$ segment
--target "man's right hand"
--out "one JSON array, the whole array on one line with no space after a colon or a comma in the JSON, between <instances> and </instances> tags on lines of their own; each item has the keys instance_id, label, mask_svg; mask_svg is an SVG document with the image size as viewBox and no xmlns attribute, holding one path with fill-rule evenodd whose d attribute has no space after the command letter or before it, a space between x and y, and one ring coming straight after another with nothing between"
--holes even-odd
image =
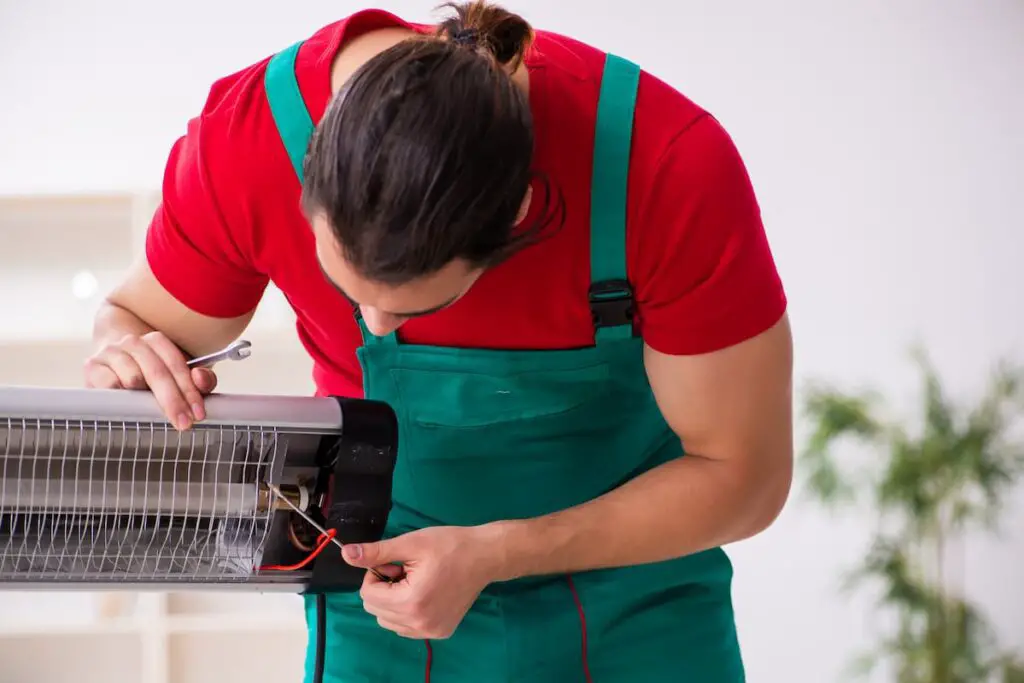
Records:
<instances>
[{"instance_id":1,"label":"man's right hand","mask_svg":"<svg viewBox=\"0 0 1024 683\"><path fill-rule=\"evenodd\" d=\"M186 354L201 355L214 352L238 338L247 326L255 310L236 318L212 318L192 311L167 292L153 274L144 255L140 255L123 280L109 295L97 313L94 325L93 338L98 349L84 364L85 383L88 387L106 389L150 390L169 421L179 429L188 429L198 420L205 420L204 397L215 389L218 380L212 369L188 368ZM210 295L216 298L217 292L211 291Z\"/></svg>"},{"instance_id":2,"label":"man's right hand","mask_svg":"<svg viewBox=\"0 0 1024 683\"><path fill-rule=\"evenodd\" d=\"M189 368L184 353L162 332L154 331L140 336L130 334L113 343L106 344L86 360L84 367L86 385L91 388L110 389L150 390L168 419L179 430L188 429L197 421L205 418L204 397L215 389L217 382L216 374L209 368Z\"/></svg>"}]
</instances>

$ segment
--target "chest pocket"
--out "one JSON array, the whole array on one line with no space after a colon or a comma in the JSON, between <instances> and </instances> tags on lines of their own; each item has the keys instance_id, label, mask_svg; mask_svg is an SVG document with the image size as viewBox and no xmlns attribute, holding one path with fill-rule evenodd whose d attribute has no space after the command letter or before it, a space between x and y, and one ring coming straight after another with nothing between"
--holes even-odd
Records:
<instances>
[{"instance_id":1,"label":"chest pocket","mask_svg":"<svg viewBox=\"0 0 1024 683\"><path fill-rule=\"evenodd\" d=\"M611 373L608 363L597 363L588 366L550 371L536 370L495 374L482 374L394 369L390 373L404 405L410 406L407 418L418 427L454 430L481 430L489 427L510 426L528 421L539 428L547 421L557 421L562 428L571 428L574 419L593 418L591 407L595 410L610 391Z\"/></svg>"},{"instance_id":2,"label":"chest pocket","mask_svg":"<svg viewBox=\"0 0 1024 683\"><path fill-rule=\"evenodd\" d=\"M542 515L576 505L604 493L611 484L623 480L635 465L633 459L620 456L639 446L630 442L628 429L630 396L617 391L615 364L601 362L565 368L539 367L498 373L392 368L389 374L400 411L399 464L396 470L394 497L404 510L415 509L422 518L410 528L428 522L471 526L489 521Z\"/></svg>"}]
</instances>

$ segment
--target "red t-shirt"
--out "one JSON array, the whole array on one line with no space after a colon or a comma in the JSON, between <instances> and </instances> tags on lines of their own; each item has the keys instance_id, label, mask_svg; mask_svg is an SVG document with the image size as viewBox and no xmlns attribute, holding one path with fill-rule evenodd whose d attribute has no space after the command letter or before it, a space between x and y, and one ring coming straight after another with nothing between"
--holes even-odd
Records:
<instances>
[{"instance_id":1,"label":"red t-shirt","mask_svg":"<svg viewBox=\"0 0 1024 683\"><path fill-rule=\"evenodd\" d=\"M313 235L299 208L300 186L273 123L263 84L266 59L214 83L204 108L171 150L162 187L163 201L149 228L145 249L154 274L169 292L192 310L213 317L236 317L255 307L269 281L286 295L296 313L299 338L313 359L317 394L362 396L361 371L354 351L362 342L351 306L323 277L316 261ZM765 236L756 199L743 162L726 132L712 116L665 83L645 72L639 83L628 188L627 273L636 291L638 331L648 345L666 354L700 354L732 345L766 330L783 315L787 301ZM397 334L406 343L505 349L561 349L593 344L593 331L587 295L590 278L589 225L592 145L604 53L573 39L540 30L527 60L537 141L534 165L561 191L566 207L564 226L548 238L485 273L462 299L443 311L405 322ZM317 31L299 50L296 69L300 89L314 121L320 120L330 96L330 66L343 40L368 30L397 25L426 30L381 10L365 10Z\"/></svg>"}]
</instances>

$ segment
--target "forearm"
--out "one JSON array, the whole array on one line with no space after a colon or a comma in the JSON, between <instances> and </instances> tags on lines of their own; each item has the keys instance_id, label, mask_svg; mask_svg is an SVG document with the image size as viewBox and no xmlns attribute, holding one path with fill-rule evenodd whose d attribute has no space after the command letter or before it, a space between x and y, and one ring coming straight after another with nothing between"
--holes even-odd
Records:
<instances>
[{"instance_id":1,"label":"forearm","mask_svg":"<svg viewBox=\"0 0 1024 683\"><path fill-rule=\"evenodd\" d=\"M789 492L789 471L737 474L729 463L693 456L688 456L665 464L596 499L569 509L539 518L498 522L492 525L500 554L499 582L524 576L574 572L592 569L649 563L680 557L753 536L771 524L780 511Z\"/></svg>"},{"instance_id":2,"label":"forearm","mask_svg":"<svg viewBox=\"0 0 1024 683\"><path fill-rule=\"evenodd\" d=\"M215 351L236 338L246 326L249 316L231 320L216 320L202 317L185 310L173 311L165 307L156 315L146 316L153 320L152 324L126 307L107 300L94 318L93 339L97 349L109 344L117 343L129 335L139 337L158 331L164 335L186 356L196 356Z\"/></svg>"}]
</instances>

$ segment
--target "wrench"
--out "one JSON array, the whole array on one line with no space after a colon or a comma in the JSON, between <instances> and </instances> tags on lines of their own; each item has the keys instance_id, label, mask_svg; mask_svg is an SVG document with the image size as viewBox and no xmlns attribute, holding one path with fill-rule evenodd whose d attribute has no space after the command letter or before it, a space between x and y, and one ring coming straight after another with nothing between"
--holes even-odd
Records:
<instances>
[{"instance_id":1,"label":"wrench","mask_svg":"<svg viewBox=\"0 0 1024 683\"><path fill-rule=\"evenodd\" d=\"M192 359L187 362L188 368L208 368L223 360L243 360L247 358L251 355L251 342L244 340L237 340L222 350Z\"/></svg>"}]
</instances>

